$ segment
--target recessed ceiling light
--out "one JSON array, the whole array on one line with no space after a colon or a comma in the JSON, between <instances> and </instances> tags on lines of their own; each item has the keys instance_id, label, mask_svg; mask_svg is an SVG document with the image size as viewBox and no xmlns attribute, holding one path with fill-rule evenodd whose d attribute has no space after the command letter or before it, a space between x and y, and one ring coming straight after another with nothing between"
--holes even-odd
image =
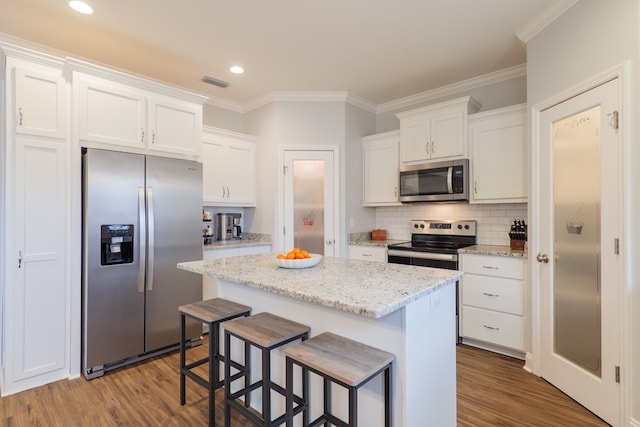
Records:
<instances>
[{"instance_id":1,"label":"recessed ceiling light","mask_svg":"<svg viewBox=\"0 0 640 427\"><path fill-rule=\"evenodd\" d=\"M93 13L93 10L91 6L86 3L82 1L73 0L68 3L71 8L79 13L88 15Z\"/></svg>"},{"instance_id":2,"label":"recessed ceiling light","mask_svg":"<svg viewBox=\"0 0 640 427\"><path fill-rule=\"evenodd\" d=\"M235 74L241 74L245 71L244 70L242 67L238 66L232 66L230 69L231 72Z\"/></svg>"}]
</instances>

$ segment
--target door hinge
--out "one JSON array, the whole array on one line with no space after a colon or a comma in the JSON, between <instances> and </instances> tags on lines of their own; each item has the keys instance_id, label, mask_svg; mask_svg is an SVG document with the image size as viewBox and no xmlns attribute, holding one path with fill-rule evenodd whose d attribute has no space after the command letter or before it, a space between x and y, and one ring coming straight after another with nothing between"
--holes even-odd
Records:
<instances>
[{"instance_id":1,"label":"door hinge","mask_svg":"<svg viewBox=\"0 0 640 427\"><path fill-rule=\"evenodd\" d=\"M615 238L614 241L614 253L617 255L619 255L619 238Z\"/></svg>"},{"instance_id":2,"label":"door hinge","mask_svg":"<svg viewBox=\"0 0 640 427\"><path fill-rule=\"evenodd\" d=\"M615 381L616 383L620 383L620 366L615 366Z\"/></svg>"},{"instance_id":3,"label":"door hinge","mask_svg":"<svg viewBox=\"0 0 640 427\"><path fill-rule=\"evenodd\" d=\"M610 116L611 118L609 125L613 127L613 128L617 130L619 127L619 113L617 110L610 113L606 116Z\"/></svg>"}]
</instances>

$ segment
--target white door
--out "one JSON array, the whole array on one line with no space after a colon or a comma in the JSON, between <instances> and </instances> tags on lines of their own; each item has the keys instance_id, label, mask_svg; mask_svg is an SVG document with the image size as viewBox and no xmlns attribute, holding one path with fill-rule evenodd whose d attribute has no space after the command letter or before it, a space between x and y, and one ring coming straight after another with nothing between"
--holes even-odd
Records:
<instances>
[{"instance_id":1,"label":"white door","mask_svg":"<svg viewBox=\"0 0 640 427\"><path fill-rule=\"evenodd\" d=\"M335 228L337 223L335 216L337 205L334 201L337 194L338 179L336 177L336 169L333 150L321 151L302 151L284 150L284 210L283 214L284 224L284 250L290 250L294 247L299 247L310 252L330 256L336 256Z\"/></svg>"},{"instance_id":2,"label":"white door","mask_svg":"<svg viewBox=\"0 0 640 427\"><path fill-rule=\"evenodd\" d=\"M618 250L620 233L620 168L621 136L617 128L617 118L619 109L618 82L617 78L540 113L540 147L533 147L540 152L539 206L540 224L540 252L537 256L540 281L540 375L613 426L620 424L620 387L618 373L620 350L620 309L621 276Z\"/></svg>"}]
</instances>

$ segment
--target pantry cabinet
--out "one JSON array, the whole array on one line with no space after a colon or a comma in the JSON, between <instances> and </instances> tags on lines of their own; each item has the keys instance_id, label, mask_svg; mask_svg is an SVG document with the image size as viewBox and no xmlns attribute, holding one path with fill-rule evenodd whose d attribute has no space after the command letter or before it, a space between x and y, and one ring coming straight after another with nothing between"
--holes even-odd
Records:
<instances>
[{"instance_id":1,"label":"pantry cabinet","mask_svg":"<svg viewBox=\"0 0 640 427\"><path fill-rule=\"evenodd\" d=\"M257 195L257 153L256 138L252 136L210 127L204 127L202 145L203 181L203 204L210 206L256 207Z\"/></svg>"},{"instance_id":2,"label":"pantry cabinet","mask_svg":"<svg viewBox=\"0 0 640 427\"><path fill-rule=\"evenodd\" d=\"M400 120L400 163L405 164L413 164L436 160L462 158L467 158L467 122L468 114L478 111L479 105L473 98L467 96L449 101L395 114Z\"/></svg>"},{"instance_id":3,"label":"pantry cabinet","mask_svg":"<svg viewBox=\"0 0 640 427\"><path fill-rule=\"evenodd\" d=\"M205 98L186 93L154 83L116 73L111 74L103 69L92 70L89 66L83 63L75 62L75 67L84 71L73 71L74 107L74 117L79 141L81 146L191 159L196 159L200 156L202 127L202 104Z\"/></svg>"},{"instance_id":4,"label":"pantry cabinet","mask_svg":"<svg viewBox=\"0 0 640 427\"><path fill-rule=\"evenodd\" d=\"M471 180L470 203L509 203L528 202L528 165L529 161L526 140L526 104L514 106L475 114L469 116L470 172Z\"/></svg>"},{"instance_id":5,"label":"pantry cabinet","mask_svg":"<svg viewBox=\"0 0 640 427\"><path fill-rule=\"evenodd\" d=\"M0 289L1 329L0 390L4 396L68 377L70 352L69 318L72 314L70 308L70 242L71 192L69 130L69 104L70 92L64 77L62 60L0 44L3 81L1 105L5 124L2 131L1 200L3 216L0 231L2 250Z\"/></svg>"},{"instance_id":6,"label":"pantry cabinet","mask_svg":"<svg viewBox=\"0 0 640 427\"><path fill-rule=\"evenodd\" d=\"M363 206L389 206L400 205L398 200L399 192L399 140L400 136L398 131L392 131L362 138L363 148Z\"/></svg>"},{"instance_id":7,"label":"pantry cabinet","mask_svg":"<svg viewBox=\"0 0 640 427\"><path fill-rule=\"evenodd\" d=\"M506 354L519 357L523 357L524 347L525 264L523 257L517 257L465 254L460 254L460 269L465 273L460 282L460 334L465 343Z\"/></svg>"}]
</instances>

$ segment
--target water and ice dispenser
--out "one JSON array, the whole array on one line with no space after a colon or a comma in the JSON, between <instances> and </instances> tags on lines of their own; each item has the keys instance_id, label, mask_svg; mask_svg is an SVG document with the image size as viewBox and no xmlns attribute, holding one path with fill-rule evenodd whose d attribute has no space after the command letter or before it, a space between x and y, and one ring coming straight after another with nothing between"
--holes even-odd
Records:
<instances>
[{"instance_id":1,"label":"water and ice dispenser","mask_svg":"<svg viewBox=\"0 0 640 427\"><path fill-rule=\"evenodd\" d=\"M134 228L133 224L112 224L110 225L101 225L101 265L112 265L129 263L133 263L133 251L134 253L133 242Z\"/></svg>"}]
</instances>

